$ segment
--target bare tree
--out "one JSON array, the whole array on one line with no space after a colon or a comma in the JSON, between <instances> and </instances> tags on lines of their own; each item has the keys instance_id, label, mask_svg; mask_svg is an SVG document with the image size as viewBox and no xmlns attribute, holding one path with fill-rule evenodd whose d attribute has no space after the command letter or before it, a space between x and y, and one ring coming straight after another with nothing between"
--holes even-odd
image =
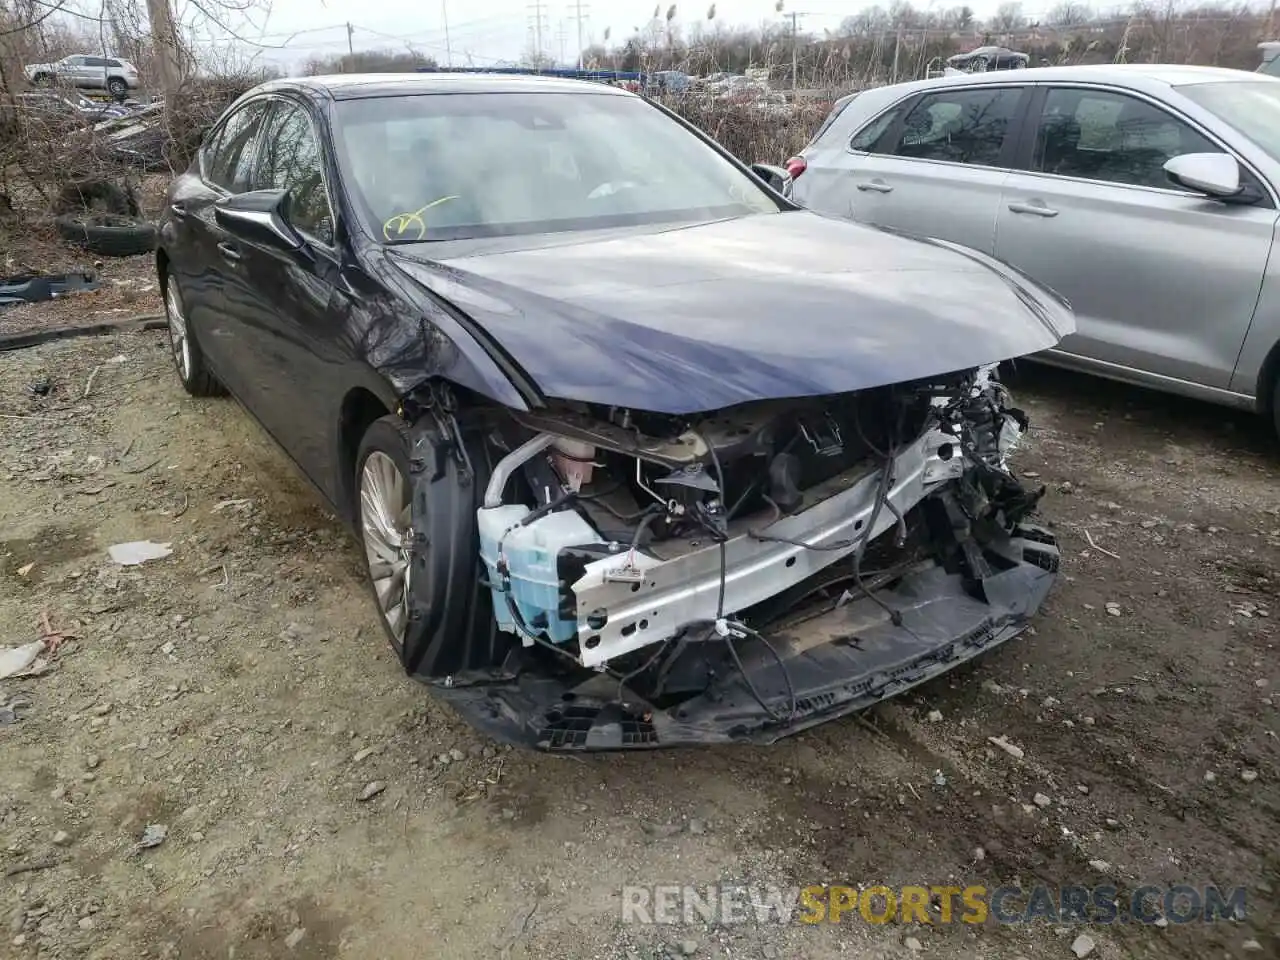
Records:
<instances>
[{"instance_id":1,"label":"bare tree","mask_svg":"<svg viewBox=\"0 0 1280 960\"><path fill-rule=\"evenodd\" d=\"M1093 19L1092 9L1085 3L1075 0L1063 0L1048 11L1046 22L1050 25L1057 27L1075 27L1083 25Z\"/></svg>"},{"instance_id":2,"label":"bare tree","mask_svg":"<svg viewBox=\"0 0 1280 960\"><path fill-rule=\"evenodd\" d=\"M1026 26L1027 20L1023 12L1023 6L1021 2L1006 2L999 5L994 15L989 22L988 26L993 30L1000 33L1008 33Z\"/></svg>"}]
</instances>

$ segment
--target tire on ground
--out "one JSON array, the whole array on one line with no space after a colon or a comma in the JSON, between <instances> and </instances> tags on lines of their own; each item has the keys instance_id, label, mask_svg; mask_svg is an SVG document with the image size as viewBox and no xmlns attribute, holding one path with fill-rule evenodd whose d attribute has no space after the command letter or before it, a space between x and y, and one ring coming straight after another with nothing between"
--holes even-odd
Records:
<instances>
[{"instance_id":1,"label":"tire on ground","mask_svg":"<svg viewBox=\"0 0 1280 960\"><path fill-rule=\"evenodd\" d=\"M54 224L59 235L64 239L77 244L92 252L105 256L123 257L152 252L156 243L156 230L152 223L114 215L69 214L55 217Z\"/></svg>"},{"instance_id":2,"label":"tire on ground","mask_svg":"<svg viewBox=\"0 0 1280 960\"><path fill-rule=\"evenodd\" d=\"M107 179L90 178L68 182L60 191L53 203L53 213L57 216L79 213L85 211L106 213L137 218L140 213L138 202L132 191Z\"/></svg>"}]
</instances>

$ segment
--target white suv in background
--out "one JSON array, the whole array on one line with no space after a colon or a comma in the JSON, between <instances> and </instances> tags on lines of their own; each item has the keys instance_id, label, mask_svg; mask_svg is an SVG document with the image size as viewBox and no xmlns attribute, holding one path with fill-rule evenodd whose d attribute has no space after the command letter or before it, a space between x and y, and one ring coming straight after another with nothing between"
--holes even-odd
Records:
<instances>
[{"instance_id":1,"label":"white suv in background","mask_svg":"<svg viewBox=\"0 0 1280 960\"><path fill-rule=\"evenodd\" d=\"M137 68L129 62L119 58L95 55L71 55L53 63L31 64L24 66L24 72L29 82L36 84L60 82L84 89L104 89L117 98L125 96L129 90L138 88L140 84Z\"/></svg>"}]
</instances>

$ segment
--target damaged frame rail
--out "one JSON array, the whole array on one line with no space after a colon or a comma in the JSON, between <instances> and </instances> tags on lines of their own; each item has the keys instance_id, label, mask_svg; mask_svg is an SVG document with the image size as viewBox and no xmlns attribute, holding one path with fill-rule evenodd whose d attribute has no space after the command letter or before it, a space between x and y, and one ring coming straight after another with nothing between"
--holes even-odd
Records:
<instances>
[{"instance_id":1,"label":"damaged frame rail","mask_svg":"<svg viewBox=\"0 0 1280 960\"><path fill-rule=\"evenodd\" d=\"M807 492L810 505L796 513L782 516L762 529L742 532L720 543L711 539L686 554L665 560L617 544L619 553L591 562L571 588L577 602L578 658L583 666L600 668L617 657L671 638L688 624L715 620L719 614L743 610L776 595L853 554L859 541L867 544L899 523L897 519L941 486L963 475L967 463L954 434L931 428L895 457L883 509L876 509L884 469L873 467L854 479L845 473ZM499 507L504 483L524 462L551 446L556 437L542 433L513 451L496 466L481 510Z\"/></svg>"}]
</instances>

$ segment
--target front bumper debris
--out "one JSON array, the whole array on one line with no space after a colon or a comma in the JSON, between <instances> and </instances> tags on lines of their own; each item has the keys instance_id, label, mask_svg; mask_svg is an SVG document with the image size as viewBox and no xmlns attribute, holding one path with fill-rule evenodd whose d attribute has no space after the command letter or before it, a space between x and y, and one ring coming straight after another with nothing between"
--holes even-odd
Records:
<instances>
[{"instance_id":1,"label":"front bumper debris","mask_svg":"<svg viewBox=\"0 0 1280 960\"><path fill-rule=\"evenodd\" d=\"M437 691L471 723L493 738L548 751L641 749L740 742L770 743L818 724L864 709L920 684L1020 634L1045 599L1055 579L1060 557L1054 536L1042 527L1022 523L1009 535L988 536L980 548L970 535L957 544L970 557L980 554L981 578L927 560L875 595L880 604L865 596L794 626L766 634L790 674L796 712L780 722L773 715L787 716L792 702L778 663L759 641L738 641L745 674L727 670L699 695L666 708L620 695L620 681L600 673L581 681L581 674L560 677L514 667L512 680L472 686L437 686ZM748 679L766 704L758 703L747 684Z\"/></svg>"},{"instance_id":2,"label":"front bumper debris","mask_svg":"<svg viewBox=\"0 0 1280 960\"><path fill-rule=\"evenodd\" d=\"M724 599L720 602L722 558L718 543L711 543L677 558L662 561L638 552L630 561L643 577L638 591L630 581L612 577L624 558L609 558L589 564L582 578L573 585L579 610L578 634L590 639L581 652L582 665L592 667L670 636L686 623L714 620L718 609L743 610L780 593L854 553L853 542L860 538L872 541L897 523L896 516L905 514L932 491L963 474L964 462L954 435L930 429L895 459L886 501L892 508L874 509L883 470L872 470L853 480L843 475L809 492L818 502L802 512L782 517L760 531L763 535L792 543L758 539L745 532L724 542ZM592 625L592 614L607 611L607 623ZM878 513L869 534L863 527ZM842 542L850 546L831 549Z\"/></svg>"}]
</instances>

